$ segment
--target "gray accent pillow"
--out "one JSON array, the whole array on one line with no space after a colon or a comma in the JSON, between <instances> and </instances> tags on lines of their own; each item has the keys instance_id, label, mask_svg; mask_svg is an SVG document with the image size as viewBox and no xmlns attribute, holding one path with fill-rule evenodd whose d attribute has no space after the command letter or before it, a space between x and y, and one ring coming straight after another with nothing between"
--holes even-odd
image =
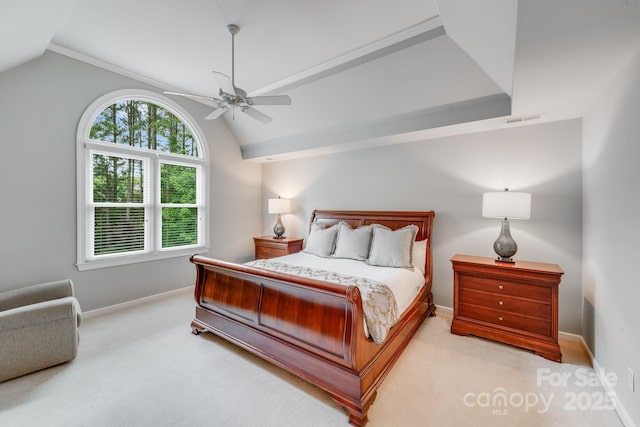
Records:
<instances>
[{"instance_id":1,"label":"gray accent pillow","mask_svg":"<svg viewBox=\"0 0 640 427\"><path fill-rule=\"evenodd\" d=\"M340 222L338 225L338 231L335 251L332 257L339 258L346 258L358 260L365 260L368 258L371 244L373 228L371 225L359 227L355 229L351 228L347 222Z\"/></svg>"},{"instance_id":2,"label":"gray accent pillow","mask_svg":"<svg viewBox=\"0 0 640 427\"><path fill-rule=\"evenodd\" d=\"M413 224L396 230L392 230L386 227L379 225L374 225L373 230L373 235L369 257L365 263L377 266L393 267L413 269L412 258L413 245L419 228Z\"/></svg>"},{"instance_id":3,"label":"gray accent pillow","mask_svg":"<svg viewBox=\"0 0 640 427\"><path fill-rule=\"evenodd\" d=\"M313 254L322 257L328 257L333 254L335 246L335 242L338 229L337 224L327 228L320 224L314 222L311 226L311 229L303 252Z\"/></svg>"}]
</instances>

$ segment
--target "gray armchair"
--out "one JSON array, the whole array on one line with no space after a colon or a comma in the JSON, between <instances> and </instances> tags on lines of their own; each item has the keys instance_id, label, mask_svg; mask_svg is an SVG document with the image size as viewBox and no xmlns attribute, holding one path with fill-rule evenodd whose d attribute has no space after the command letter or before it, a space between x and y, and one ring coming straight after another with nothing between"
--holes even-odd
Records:
<instances>
[{"instance_id":1,"label":"gray armchair","mask_svg":"<svg viewBox=\"0 0 640 427\"><path fill-rule=\"evenodd\" d=\"M0 382L72 360L77 354L79 338L78 331L81 318L81 309L74 295L72 280L58 281L35 285L0 293Z\"/></svg>"}]
</instances>

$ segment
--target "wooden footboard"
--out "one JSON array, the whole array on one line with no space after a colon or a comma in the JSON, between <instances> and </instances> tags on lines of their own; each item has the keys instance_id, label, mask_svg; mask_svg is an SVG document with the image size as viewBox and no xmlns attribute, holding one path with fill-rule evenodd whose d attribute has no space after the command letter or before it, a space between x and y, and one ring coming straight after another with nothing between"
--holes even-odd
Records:
<instances>
[{"instance_id":1,"label":"wooden footboard","mask_svg":"<svg viewBox=\"0 0 640 427\"><path fill-rule=\"evenodd\" d=\"M226 339L327 391L333 399L348 410L350 424L357 426L365 425L367 418L367 411L375 398L377 389L424 319L436 310L432 300L430 274L426 275L427 282L418 297L391 329L384 344L377 345L365 335L364 319L359 289L354 286L344 286L194 255L191 259L197 270L195 294L197 312L191 326L194 333L209 331ZM429 228L434 215L430 212ZM428 254L427 267L432 262Z\"/></svg>"}]
</instances>

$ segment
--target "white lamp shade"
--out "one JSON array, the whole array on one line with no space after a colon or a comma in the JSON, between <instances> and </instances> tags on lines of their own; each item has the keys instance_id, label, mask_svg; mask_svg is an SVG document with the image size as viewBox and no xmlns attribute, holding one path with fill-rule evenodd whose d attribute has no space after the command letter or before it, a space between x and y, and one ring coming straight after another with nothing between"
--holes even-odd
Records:
<instances>
[{"instance_id":1,"label":"white lamp shade","mask_svg":"<svg viewBox=\"0 0 640 427\"><path fill-rule=\"evenodd\" d=\"M482 217L495 218L522 219L530 219L531 207L531 194L522 192L503 191L501 192L488 192L483 194Z\"/></svg>"},{"instance_id":2,"label":"white lamp shade","mask_svg":"<svg viewBox=\"0 0 640 427\"><path fill-rule=\"evenodd\" d=\"M271 214L280 214L287 213L291 212L291 201L288 199L284 199L279 198L275 199L268 199L268 212Z\"/></svg>"}]
</instances>

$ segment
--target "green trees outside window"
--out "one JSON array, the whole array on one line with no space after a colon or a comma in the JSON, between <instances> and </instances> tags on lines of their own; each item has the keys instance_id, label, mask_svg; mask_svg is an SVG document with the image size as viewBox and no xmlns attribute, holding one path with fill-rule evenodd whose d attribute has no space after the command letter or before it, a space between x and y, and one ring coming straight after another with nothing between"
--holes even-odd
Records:
<instances>
[{"instance_id":1,"label":"green trees outside window","mask_svg":"<svg viewBox=\"0 0 640 427\"><path fill-rule=\"evenodd\" d=\"M159 151L198 157L197 145L192 133L184 123L172 113L166 109L153 103L134 99L117 102L102 111L96 118L91 127L89 138L91 139Z\"/></svg>"},{"instance_id":2,"label":"green trees outside window","mask_svg":"<svg viewBox=\"0 0 640 427\"><path fill-rule=\"evenodd\" d=\"M97 154L93 154L93 201L95 205L94 216L94 255L100 255L123 252L144 250L144 231L145 219L143 199L144 184L143 179L143 160Z\"/></svg>"},{"instance_id":3,"label":"green trees outside window","mask_svg":"<svg viewBox=\"0 0 640 427\"><path fill-rule=\"evenodd\" d=\"M161 193L162 215L162 248L197 244L197 217L196 198L196 168L187 166L168 164L161 164Z\"/></svg>"}]
</instances>

